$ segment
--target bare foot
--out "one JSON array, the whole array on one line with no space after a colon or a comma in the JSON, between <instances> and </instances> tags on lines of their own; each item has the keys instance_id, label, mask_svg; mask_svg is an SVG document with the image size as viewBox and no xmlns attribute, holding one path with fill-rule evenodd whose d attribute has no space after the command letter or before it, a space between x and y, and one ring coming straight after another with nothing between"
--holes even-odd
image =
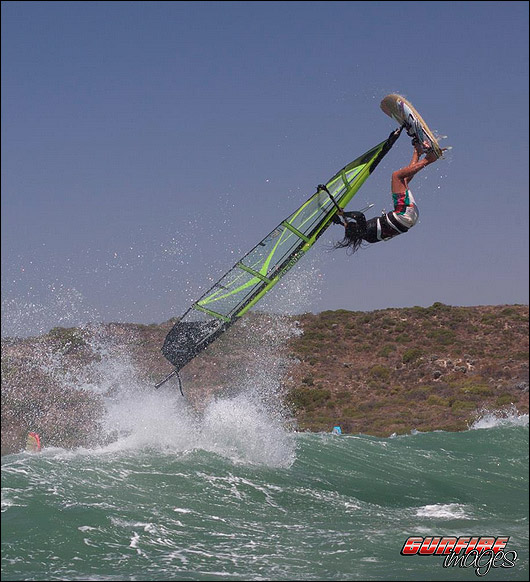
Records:
<instances>
[{"instance_id":1,"label":"bare foot","mask_svg":"<svg viewBox=\"0 0 530 582\"><path fill-rule=\"evenodd\" d=\"M434 162L438 160L438 156L435 154L433 150L431 150L426 154L425 159L429 164Z\"/></svg>"}]
</instances>

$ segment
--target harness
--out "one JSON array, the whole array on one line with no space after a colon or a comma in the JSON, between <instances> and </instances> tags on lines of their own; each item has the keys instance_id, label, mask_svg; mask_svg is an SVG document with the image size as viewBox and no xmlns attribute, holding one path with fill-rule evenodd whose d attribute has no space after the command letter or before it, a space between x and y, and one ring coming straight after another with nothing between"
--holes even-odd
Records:
<instances>
[{"instance_id":1,"label":"harness","mask_svg":"<svg viewBox=\"0 0 530 582\"><path fill-rule=\"evenodd\" d=\"M395 217L394 212L389 212L389 213L368 220L366 233L363 238L369 243L373 243L389 239L400 234L408 232L409 228L399 223Z\"/></svg>"}]
</instances>

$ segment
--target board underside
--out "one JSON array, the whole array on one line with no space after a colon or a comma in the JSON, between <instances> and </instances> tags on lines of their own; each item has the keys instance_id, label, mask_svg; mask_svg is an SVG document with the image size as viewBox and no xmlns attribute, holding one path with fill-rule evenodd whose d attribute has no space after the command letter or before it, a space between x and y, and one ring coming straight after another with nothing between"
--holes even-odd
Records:
<instances>
[{"instance_id":1,"label":"board underside","mask_svg":"<svg viewBox=\"0 0 530 582\"><path fill-rule=\"evenodd\" d=\"M443 153L434 134L414 107L407 99L397 94L392 94L387 96L382 100L380 105L383 112L395 120L400 125L404 125L408 133L412 134L420 140L420 142L428 141L431 145L433 151L438 158L442 157Z\"/></svg>"}]
</instances>

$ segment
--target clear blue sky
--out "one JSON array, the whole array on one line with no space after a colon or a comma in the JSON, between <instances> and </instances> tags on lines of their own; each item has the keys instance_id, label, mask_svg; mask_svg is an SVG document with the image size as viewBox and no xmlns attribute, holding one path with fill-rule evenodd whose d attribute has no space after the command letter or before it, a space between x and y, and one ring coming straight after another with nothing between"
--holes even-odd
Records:
<instances>
[{"instance_id":1,"label":"clear blue sky","mask_svg":"<svg viewBox=\"0 0 530 582\"><path fill-rule=\"evenodd\" d=\"M385 94L399 92L412 100L432 128L449 137L443 143L454 147L445 159L427 169L411 184L422 215L414 230L389 242L372 245L353 256L327 248L343 234L339 226L329 230L291 276L290 292L280 290L268 303L289 301L291 313L341 308L359 310L431 304L436 301L454 305L528 303L528 2L2 2L2 299L4 333L36 333L57 325L75 325L88 320L158 323L178 315L235 262L342 166L386 137L395 126L378 108ZM352 209L374 202L373 213L390 208L390 173L410 160L410 142L404 135L356 197Z\"/></svg>"}]
</instances>

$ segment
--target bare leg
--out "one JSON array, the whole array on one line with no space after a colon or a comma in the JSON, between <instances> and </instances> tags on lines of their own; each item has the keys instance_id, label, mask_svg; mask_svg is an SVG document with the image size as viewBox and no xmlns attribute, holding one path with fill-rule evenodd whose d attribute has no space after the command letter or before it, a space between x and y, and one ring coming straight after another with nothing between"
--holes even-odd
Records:
<instances>
[{"instance_id":1,"label":"bare leg","mask_svg":"<svg viewBox=\"0 0 530 582\"><path fill-rule=\"evenodd\" d=\"M413 178L415 174L428 165L437 160L437 158L433 153L429 152L423 159L419 159L421 155L421 151L419 147L415 146L412 159L408 166L396 171L392 175L391 187L393 193L402 193L407 190L409 181Z\"/></svg>"}]
</instances>

